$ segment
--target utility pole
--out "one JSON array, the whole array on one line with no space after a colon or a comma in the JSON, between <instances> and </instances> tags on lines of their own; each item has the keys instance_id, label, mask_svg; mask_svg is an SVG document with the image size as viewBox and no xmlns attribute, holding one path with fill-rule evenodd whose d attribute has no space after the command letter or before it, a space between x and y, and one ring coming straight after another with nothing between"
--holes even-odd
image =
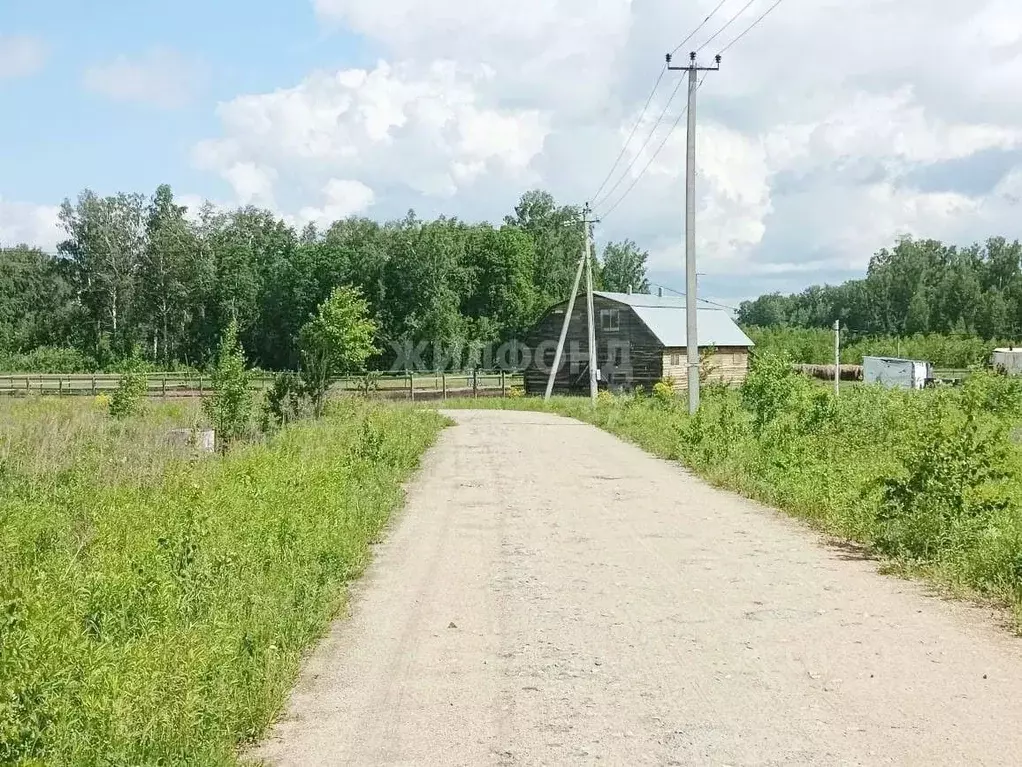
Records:
<instances>
[{"instance_id":1,"label":"utility pole","mask_svg":"<svg viewBox=\"0 0 1022 767\"><path fill-rule=\"evenodd\" d=\"M688 396L690 416L699 410L700 386L700 359L697 326L697 286L695 223L695 197L696 193L695 174L696 142L696 96L698 88L698 71L720 71L721 55L716 55L714 67L699 67L696 59L696 52L691 52L688 67L672 67L672 54L666 54L667 70L688 72L686 191L686 335Z\"/></svg>"},{"instance_id":2,"label":"utility pole","mask_svg":"<svg viewBox=\"0 0 1022 767\"><path fill-rule=\"evenodd\" d=\"M564 346L583 272L588 266L587 277L587 309L589 329L590 363L590 381L591 395L594 402L596 397L595 370L595 329L593 315L592 288L592 269L589 259L591 231L590 226L593 222L590 218L591 210L588 202L583 209L583 245L556 351L553 366L549 374L544 400L548 402L551 397L557 373L560 368Z\"/></svg>"},{"instance_id":3,"label":"utility pole","mask_svg":"<svg viewBox=\"0 0 1022 767\"><path fill-rule=\"evenodd\" d=\"M584 238L584 259L586 263L586 274L588 330L589 364L590 394L592 405L596 406L598 397L597 358L594 312L592 250L591 246L592 236L589 219L589 207L587 203L583 216Z\"/></svg>"},{"instance_id":4,"label":"utility pole","mask_svg":"<svg viewBox=\"0 0 1022 767\"><path fill-rule=\"evenodd\" d=\"M840 355L840 320L835 320L833 327L835 335L834 346L835 344L835 373L834 384L835 396L840 396L840 376L841 372Z\"/></svg>"}]
</instances>

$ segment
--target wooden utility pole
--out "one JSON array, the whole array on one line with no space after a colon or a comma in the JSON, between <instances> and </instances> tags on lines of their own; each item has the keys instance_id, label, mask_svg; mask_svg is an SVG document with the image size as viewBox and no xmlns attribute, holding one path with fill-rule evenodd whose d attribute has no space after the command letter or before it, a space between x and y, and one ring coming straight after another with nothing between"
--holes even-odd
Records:
<instances>
[{"instance_id":1,"label":"wooden utility pole","mask_svg":"<svg viewBox=\"0 0 1022 767\"><path fill-rule=\"evenodd\" d=\"M699 408L700 390L700 360L697 327L697 285L695 229L696 217L695 213L696 121L696 96L699 84L697 79L699 71L719 71L721 58L717 54L714 67L701 67L697 64L695 52L691 52L689 65L682 67L672 66L672 54L666 54L667 70L688 72L688 104L686 180L686 337L689 413L694 415Z\"/></svg>"}]
</instances>

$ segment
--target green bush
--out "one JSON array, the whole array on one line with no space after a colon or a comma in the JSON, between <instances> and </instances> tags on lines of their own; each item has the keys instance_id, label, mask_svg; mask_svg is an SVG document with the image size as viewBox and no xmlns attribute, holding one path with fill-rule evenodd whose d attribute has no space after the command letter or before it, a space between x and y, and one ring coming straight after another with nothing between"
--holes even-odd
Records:
<instances>
[{"instance_id":1,"label":"green bush","mask_svg":"<svg viewBox=\"0 0 1022 767\"><path fill-rule=\"evenodd\" d=\"M953 398L942 392L924 404L910 426L900 447L900 471L880 481L882 504L877 519L876 544L883 552L921 561L935 561L969 551L997 513L1009 508L1010 499L1003 491L1003 481L1007 476L1009 446L1004 421L982 417L984 383L972 385L964 396Z\"/></svg>"},{"instance_id":2,"label":"green bush","mask_svg":"<svg viewBox=\"0 0 1022 767\"><path fill-rule=\"evenodd\" d=\"M753 416L753 425L757 433L761 433L764 427L779 415L797 395L798 390L809 384L791 369L789 357L767 352L754 355L750 371L740 390L743 404Z\"/></svg>"},{"instance_id":3,"label":"green bush","mask_svg":"<svg viewBox=\"0 0 1022 767\"><path fill-rule=\"evenodd\" d=\"M95 360L76 349L52 347L38 347L29 352L21 354L0 355L0 370L13 373L76 374L94 372L99 368Z\"/></svg>"},{"instance_id":4,"label":"green bush","mask_svg":"<svg viewBox=\"0 0 1022 767\"><path fill-rule=\"evenodd\" d=\"M268 427L279 428L299 420L307 415L309 411L309 402L301 376L292 372L285 372L274 375L272 387L265 394L264 415Z\"/></svg>"},{"instance_id":5,"label":"green bush","mask_svg":"<svg viewBox=\"0 0 1022 767\"><path fill-rule=\"evenodd\" d=\"M118 385L109 402L109 411L112 417L119 419L123 419L139 415L144 409L148 392L148 382L146 366L136 353L124 363Z\"/></svg>"},{"instance_id":6,"label":"green bush","mask_svg":"<svg viewBox=\"0 0 1022 767\"><path fill-rule=\"evenodd\" d=\"M249 386L250 375L246 369L244 351L238 339L238 325L232 320L221 338L216 363L211 375L212 394L203 401L203 410L214 429L218 449L223 453L234 443L246 436L251 426L252 396Z\"/></svg>"},{"instance_id":7,"label":"green bush","mask_svg":"<svg viewBox=\"0 0 1022 767\"><path fill-rule=\"evenodd\" d=\"M677 401L677 397L675 391L675 383L672 379L666 378L653 384L652 393L652 399L659 407L673 407Z\"/></svg>"}]
</instances>

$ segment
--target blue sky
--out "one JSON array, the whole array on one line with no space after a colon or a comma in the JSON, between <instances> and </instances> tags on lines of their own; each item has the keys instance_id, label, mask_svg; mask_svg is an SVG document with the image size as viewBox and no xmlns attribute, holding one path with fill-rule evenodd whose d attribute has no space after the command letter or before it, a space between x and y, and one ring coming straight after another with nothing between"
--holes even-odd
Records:
<instances>
[{"instance_id":1,"label":"blue sky","mask_svg":"<svg viewBox=\"0 0 1022 767\"><path fill-rule=\"evenodd\" d=\"M43 68L33 76L0 82L4 111L20 118L0 120L0 195L8 199L50 201L73 195L86 186L108 193L123 190L149 191L166 181L183 190L222 199L229 194L224 181L195 169L189 157L194 143L217 132L216 104L240 93L263 92L293 85L312 70L357 67L371 64L372 46L361 38L318 25L312 6L304 2L274 2L270 0L178 0L173 3L67 0L25 2L8 0L0 8L0 35L29 36L43 40L49 52ZM155 48L172 49L194 64L201 80L188 103L173 111L134 101L115 101L83 87L84 72L91 66L107 64L121 55L136 60Z\"/></svg>"},{"instance_id":2,"label":"blue sky","mask_svg":"<svg viewBox=\"0 0 1022 767\"><path fill-rule=\"evenodd\" d=\"M708 14L712 19L691 41L695 48L734 15L737 21L700 55L706 58L742 33L774 0L688 0L430 0L229 0L159 3L116 0L4 0L0 9L0 240L54 246L56 205L88 186L101 193L145 192L168 182L186 202L268 206L296 226L357 214L390 219L408 211L499 221L526 189L547 188L560 202L581 204L591 197L638 121L615 174L631 192L614 208L615 196L595 200L599 240L630 238L649 251L653 278L670 286L683 285L684 129L670 133L684 101L669 98L680 74L664 77L647 111L641 111L664 58ZM993 235L1022 237L1022 101L1022 8L1016 0L858 0L788 0L733 47L699 92L698 241L704 294L725 302L862 275L872 253L905 234L967 243ZM935 60L969 62L967 67L937 69Z\"/></svg>"}]
</instances>

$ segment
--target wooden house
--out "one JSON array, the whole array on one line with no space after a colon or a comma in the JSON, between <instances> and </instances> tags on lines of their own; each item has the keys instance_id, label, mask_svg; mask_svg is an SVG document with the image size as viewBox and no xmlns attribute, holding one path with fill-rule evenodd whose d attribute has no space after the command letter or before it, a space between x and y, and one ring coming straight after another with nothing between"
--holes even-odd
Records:
<instances>
[{"instance_id":1,"label":"wooden house","mask_svg":"<svg viewBox=\"0 0 1022 767\"><path fill-rule=\"evenodd\" d=\"M677 390L684 391L687 386L687 351L685 299L639 294L599 292L594 293L598 377L601 387L616 391L629 391L640 385L648 391L656 383L666 378L672 379ZM746 376L753 344L725 310L699 307L697 323L704 373L708 382L740 383ZM554 388L558 394L587 394L589 385L589 360L585 294L576 299ZM550 308L531 330L525 342L532 356L524 372L526 392L538 396L545 392L568 302L564 301Z\"/></svg>"}]
</instances>

